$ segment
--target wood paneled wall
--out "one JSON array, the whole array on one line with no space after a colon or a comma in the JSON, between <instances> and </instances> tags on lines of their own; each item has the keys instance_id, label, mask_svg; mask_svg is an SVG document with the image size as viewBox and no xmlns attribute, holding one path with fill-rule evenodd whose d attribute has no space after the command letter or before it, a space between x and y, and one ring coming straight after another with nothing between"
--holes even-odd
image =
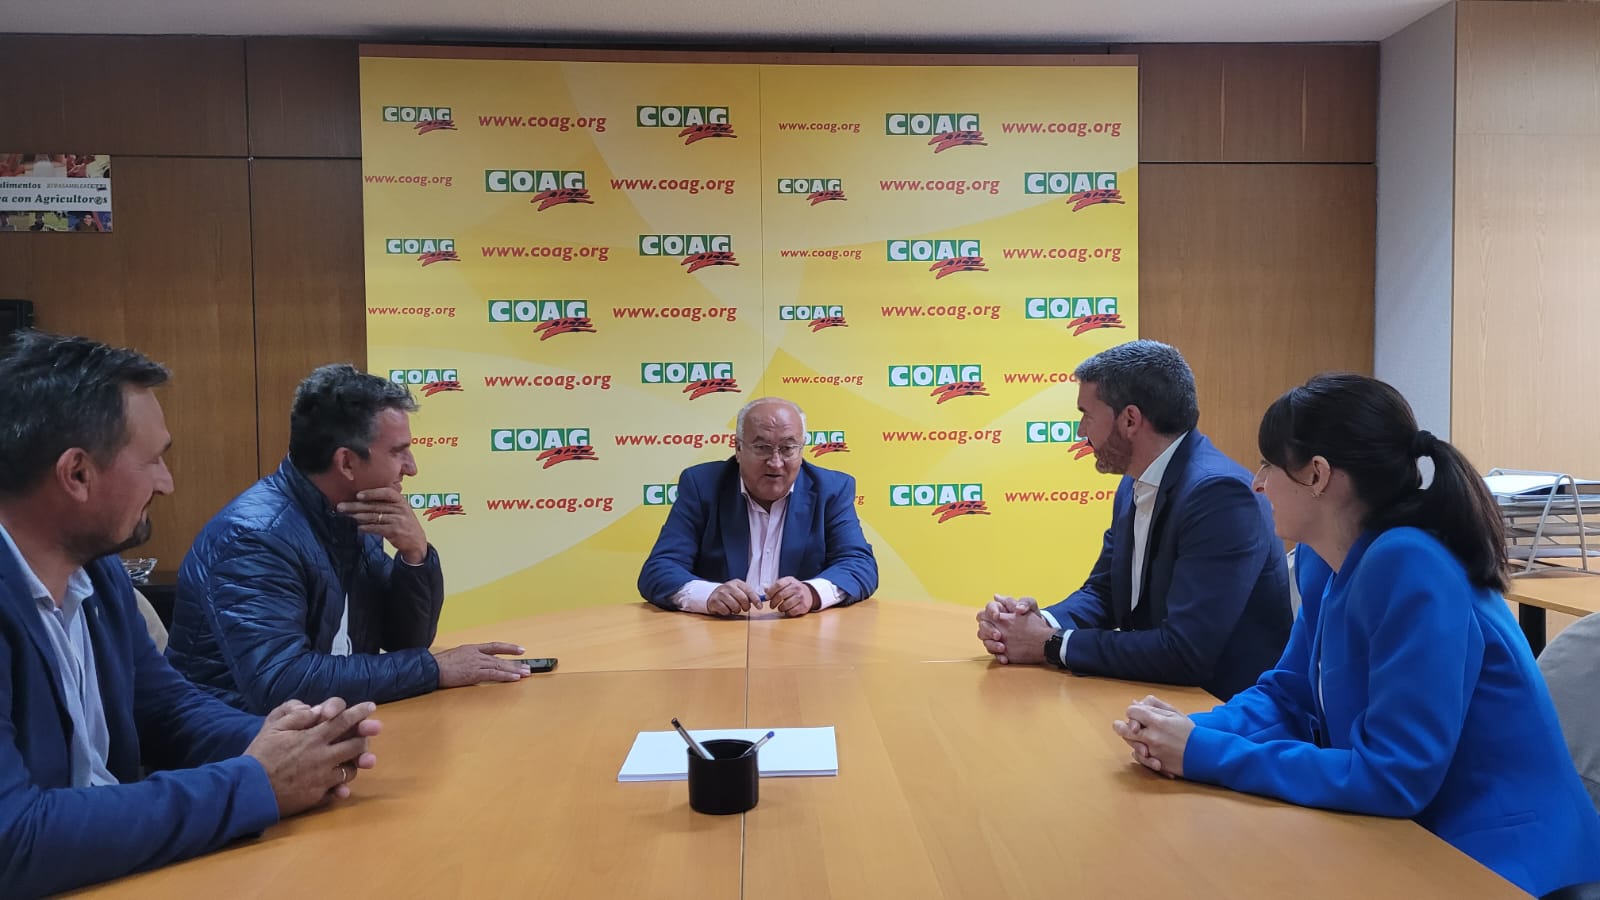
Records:
<instances>
[{"instance_id":1,"label":"wood paneled wall","mask_svg":"<svg viewBox=\"0 0 1600 900\"><path fill-rule=\"evenodd\" d=\"M1374 163L1376 152L1378 49L1376 45L1232 44L1114 44L1108 52L1139 55L1141 71L1141 163Z\"/></svg>"},{"instance_id":2,"label":"wood paneled wall","mask_svg":"<svg viewBox=\"0 0 1600 900\"><path fill-rule=\"evenodd\" d=\"M1141 266L1142 334L1178 346L1194 368L1201 408L1200 427L1230 456L1253 470L1259 457L1256 438L1262 413L1282 392L1319 372L1334 370L1372 372L1376 167L1369 165L1320 165L1170 164L1141 166L1140 254L1160 261Z\"/></svg>"},{"instance_id":3,"label":"wood paneled wall","mask_svg":"<svg viewBox=\"0 0 1600 900\"><path fill-rule=\"evenodd\" d=\"M27 298L39 303L39 325L57 332L83 334L115 344L138 347L173 370L174 380L160 393L174 443L167 460L176 475L177 493L151 507L155 530L150 553L175 566L197 529L230 495L255 477L256 374L254 369L248 172L243 159L114 156L114 230L109 234L0 234L0 296Z\"/></svg>"},{"instance_id":4,"label":"wood paneled wall","mask_svg":"<svg viewBox=\"0 0 1600 900\"><path fill-rule=\"evenodd\" d=\"M258 160L252 165L251 179L255 269L257 389L260 469L264 472L275 468L287 452L293 389L313 368L331 362L350 362L364 367L366 355L361 174L360 160Z\"/></svg>"},{"instance_id":5,"label":"wood paneled wall","mask_svg":"<svg viewBox=\"0 0 1600 900\"><path fill-rule=\"evenodd\" d=\"M1600 323L1600 3L1463 2L1458 5L1452 411L1455 441L1481 470L1494 466L1563 471L1591 478L1600 477L1600 419L1592 360Z\"/></svg>"},{"instance_id":6,"label":"wood paneled wall","mask_svg":"<svg viewBox=\"0 0 1600 900\"><path fill-rule=\"evenodd\" d=\"M40 327L139 348L172 369L175 377L161 394L174 444L169 459L178 490L152 507L155 534L146 552L175 568L201 525L225 502L278 462L286 450L289 395L310 367L332 360L365 361L356 43L345 41L223 38L2 36L0 40L0 82L11 86L0 125L0 152L93 152L113 155L115 229L109 234L0 234L0 296L34 300ZM93 59L94 66L71 66L74 59Z\"/></svg>"},{"instance_id":7,"label":"wood paneled wall","mask_svg":"<svg viewBox=\"0 0 1600 900\"><path fill-rule=\"evenodd\" d=\"M1376 204L1377 49L1375 45L1157 45L1113 45L1110 52L1138 54L1141 68L1140 285L1142 335L1171 343L1183 352L1197 375L1202 427L1227 454L1252 469L1258 457L1256 437L1261 415L1276 396L1320 371L1341 370L1371 374L1373 358Z\"/></svg>"},{"instance_id":8,"label":"wood paneled wall","mask_svg":"<svg viewBox=\"0 0 1600 900\"><path fill-rule=\"evenodd\" d=\"M43 326L139 347L174 367L176 379L165 391L178 493L153 508L158 533L150 552L174 566L205 519L284 455L292 387L315 365L333 361L365 362L357 49L355 42L268 38L4 37L0 37L0 83L10 85L7 116L0 116L0 151L105 152L116 158L116 231L109 235L0 235L0 295L33 299ZM1377 53L1372 45L1224 45L1112 45L1141 58L1141 290L1144 333L1180 346L1198 374L1204 427L1227 452L1251 464L1258 416L1275 394L1324 368L1371 371ZM61 64L75 58L93 58L93 68Z\"/></svg>"}]
</instances>

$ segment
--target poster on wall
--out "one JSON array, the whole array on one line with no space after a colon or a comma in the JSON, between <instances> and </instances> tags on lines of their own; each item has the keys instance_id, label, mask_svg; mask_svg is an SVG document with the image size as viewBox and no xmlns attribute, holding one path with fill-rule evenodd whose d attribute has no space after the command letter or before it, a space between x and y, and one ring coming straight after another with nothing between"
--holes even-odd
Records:
<instances>
[{"instance_id":1,"label":"poster on wall","mask_svg":"<svg viewBox=\"0 0 1600 900\"><path fill-rule=\"evenodd\" d=\"M111 157L103 154L0 153L0 231L23 232L109 232L112 226L111 183Z\"/></svg>"},{"instance_id":2,"label":"poster on wall","mask_svg":"<svg viewBox=\"0 0 1600 900\"><path fill-rule=\"evenodd\" d=\"M569 62L476 55L408 57L404 48L363 48L362 70L364 215L370 369L410 386L423 407L412 419L418 472L406 489L447 565L446 627L461 627L568 607L637 600L636 578L672 503L684 467L730 456L735 414L749 399L779 394L807 413L806 461L855 476L857 509L880 566L880 596L981 605L995 592L1058 599L1080 585L1099 549L1117 479L1099 473L1078 429L1073 368L1088 355L1138 336L1137 68L1124 62L990 67Z\"/></svg>"}]
</instances>

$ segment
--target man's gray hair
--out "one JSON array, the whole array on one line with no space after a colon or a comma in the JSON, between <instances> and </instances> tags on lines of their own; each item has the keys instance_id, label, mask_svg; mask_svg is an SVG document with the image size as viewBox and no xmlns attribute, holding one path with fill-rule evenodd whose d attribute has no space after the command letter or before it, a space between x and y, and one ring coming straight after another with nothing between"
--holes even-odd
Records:
<instances>
[{"instance_id":1,"label":"man's gray hair","mask_svg":"<svg viewBox=\"0 0 1600 900\"><path fill-rule=\"evenodd\" d=\"M1157 432L1172 437L1195 428L1199 414L1193 374L1180 352L1172 346L1154 340L1140 339L1112 347L1083 361L1074 372L1078 382L1095 384L1100 399L1117 414L1128 406L1136 406Z\"/></svg>"},{"instance_id":2,"label":"man's gray hair","mask_svg":"<svg viewBox=\"0 0 1600 900\"><path fill-rule=\"evenodd\" d=\"M751 410L759 405L768 404L779 404L787 407L794 411L800 421L802 431L806 431L806 416L803 410L792 401L779 397L769 396L754 399L741 407L737 414L736 423L736 435L740 440L744 440L746 419Z\"/></svg>"}]
</instances>

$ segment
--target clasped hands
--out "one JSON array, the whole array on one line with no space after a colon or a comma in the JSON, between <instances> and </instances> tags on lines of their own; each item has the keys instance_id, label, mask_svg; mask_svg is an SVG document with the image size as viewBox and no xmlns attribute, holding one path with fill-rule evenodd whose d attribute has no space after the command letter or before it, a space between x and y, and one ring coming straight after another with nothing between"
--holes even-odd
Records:
<instances>
[{"instance_id":1,"label":"clasped hands","mask_svg":"<svg viewBox=\"0 0 1600 900\"><path fill-rule=\"evenodd\" d=\"M820 598L813 587L790 576L783 576L765 590L765 602L785 617L799 617L820 608ZM730 616L748 612L751 608L763 604L762 593L741 579L734 579L717 586L708 596L706 605L709 615Z\"/></svg>"},{"instance_id":2,"label":"clasped hands","mask_svg":"<svg viewBox=\"0 0 1600 900\"><path fill-rule=\"evenodd\" d=\"M1042 614L1036 601L1030 597L1016 598L997 594L977 615L977 637L1000 664L1038 664L1044 661L1044 644L1056 630Z\"/></svg>"},{"instance_id":3,"label":"clasped hands","mask_svg":"<svg viewBox=\"0 0 1600 900\"><path fill-rule=\"evenodd\" d=\"M369 701L348 706L342 698L333 697L313 707L293 699L278 706L265 717L261 730L243 753L259 761L275 794L280 817L286 817L332 800L348 798L352 782L360 770L376 766L376 756L368 750L368 740L381 732L381 723L371 717L377 706Z\"/></svg>"},{"instance_id":4,"label":"clasped hands","mask_svg":"<svg viewBox=\"0 0 1600 900\"><path fill-rule=\"evenodd\" d=\"M1113 731L1129 745L1134 761L1151 770L1171 778L1182 777L1184 752L1194 725L1187 715L1153 694L1129 705L1125 719L1113 722ZM997 594L977 615L977 637L1000 664L1037 664L1043 662L1043 646L1055 630L1031 597L1014 598Z\"/></svg>"},{"instance_id":5,"label":"clasped hands","mask_svg":"<svg viewBox=\"0 0 1600 900\"><path fill-rule=\"evenodd\" d=\"M1183 777L1183 759L1188 741L1195 726L1189 717L1168 703L1153 695L1148 695L1128 707L1125 720L1113 721L1113 731L1130 746L1134 761L1158 773L1174 778Z\"/></svg>"}]
</instances>

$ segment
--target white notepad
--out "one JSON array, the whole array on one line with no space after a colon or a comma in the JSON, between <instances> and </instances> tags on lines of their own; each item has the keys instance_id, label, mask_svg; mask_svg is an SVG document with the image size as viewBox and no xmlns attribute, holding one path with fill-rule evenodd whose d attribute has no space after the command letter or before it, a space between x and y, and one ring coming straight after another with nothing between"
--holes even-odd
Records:
<instances>
[{"instance_id":1,"label":"white notepad","mask_svg":"<svg viewBox=\"0 0 1600 900\"><path fill-rule=\"evenodd\" d=\"M802 776L834 776L839 773L835 732L833 726L804 728L694 730L690 732L698 742L726 738L756 741L771 729L776 735L758 751L759 773L767 777ZM639 733L619 771L618 782L685 780L687 776L687 746L677 732L669 731Z\"/></svg>"}]
</instances>

